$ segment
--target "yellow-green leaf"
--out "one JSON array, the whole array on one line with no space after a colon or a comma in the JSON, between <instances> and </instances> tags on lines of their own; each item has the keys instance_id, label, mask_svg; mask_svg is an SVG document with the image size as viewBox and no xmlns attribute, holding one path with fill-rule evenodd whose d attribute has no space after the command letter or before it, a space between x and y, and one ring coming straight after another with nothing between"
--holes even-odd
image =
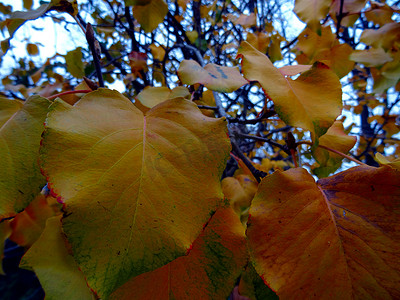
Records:
<instances>
[{"instance_id":1,"label":"yellow-green leaf","mask_svg":"<svg viewBox=\"0 0 400 300\"><path fill-rule=\"evenodd\" d=\"M31 96L24 104L20 110L12 115L3 125L0 129L0 155L1 159L0 178L0 218L13 216L24 209L39 193L46 182L45 178L41 175L38 163L38 152L40 144L41 134L44 128L43 125L50 101L45 98L38 96ZM0 101L2 107L9 106L8 101L14 101L2 98ZM16 101L10 105L14 107L5 114L7 114L14 110L20 104Z\"/></svg>"},{"instance_id":2,"label":"yellow-green leaf","mask_svg":"<svg viewBox=\"0 0 400 300\"><path fill-rule=\"evenodd\" d=\"M106 298L113 290L134 276L160 267L180 256L185 254L223 197L220 185L220 180L230 149L225 120L205 117L193 102L180 99L174 99L163 102L144 114L120 93L106 89L100 89L86 95L72 107L59 99L55 101L48 115L41 151L42 166L47 176L52 189L65 203L66 216L63 220L63 229L71 245L75 257L86 277L90 286L102 297Z\"/></svg>"},{"instance_id":3,"label":"yellow-green leaf","mask_svg":"<svg viewBox=\"0 0 400 300\"><path fill-rule=\"evenodd\" d=\"M135 18L146 32L150 32L157 28L159 24L163 21L168 11L168 7L164 0L151 0L151 2L145 5L137 5L133 7L133 15Z\"/></svg>"},{"instance_id":4,"label":"yellow-green leaf","mask_svg":"<svg viewBox=\"0 0 400 300\"><path fill-rule=\"evenodd\" d=\"M46 294L46 299L51 300L67 300L76 299L87 300L95 299L94 295L87 286L83 273L79 270L78 266L71 255L67 251L61 228L60 216L55 216L47 220L45 229L39 238L23 257L19 267L33 269L37 276Z\"/></svg>"},{"instance_id":5,"label":"yellow-green leaf","mask_svg":"<svg viewBox=\"0 0 400 300\"><path fill-rule=\"evenodd\" d=\"M3 97L0 96L0 128L17 112L21 109L23 105L23 101L13 100Z\"/></svg>"},{"instance_id":6,"label":"yellow-green leaf","mask_svg":"<svg viewBox=\"0 0 400 300\"><path fill-rule=\"evenodd\" d=\"M230 207L221 207L216 212L203 232L195 241L192 248L187 256L181 257L158 269L134 278L118 289L111 295L111 299L119 300L142 299L179 299L183 300L188 299L227 299L248 259L244 229L237 216Z\"/></svg>"},{"instance_id":7,"label":"yellow-green leaf","mask_svg":"<svg viewBox=\"0 0 400 300\"><path fill-rule=\"evenodd\" d=\"M328 0L296 0L295 3L294 11L301 20L306 23L308 27L312 29L313 31L320 32L320 21L325 18L329 11L330 7L332 1Z\"/></svg>"},{"instance_id":8,"label":"yellow-green leaf","mask_svg":"<svg viewBox=\"0 0 400 300\"><path fill-rule=\"evenodd\" d=\"M246 79L258 81L268 96L275 103L275 110L283 121L289 125L303 128L310 131L314 137L323 135L341 112L342 105L341 96L341 85L337 76L324 64L316 62L311 69L302 73L295 81L283 75L277 68L275 68L267 56L263 54L246 42L242 42L237 56L242 58L242 70Z\"/></svg>"},{"instance_id":9,"label":"yellow-green leaf","mask_svg":"<svg viewBox=\"0 0 400 300\"><path fill-rule=\"evenodd\" d=\"M67 67L67 71L71 73L74 77L78 78L82 78L85 74L83 62L82 57L82 48L80 47L75 48L77 49L68 52L65 56L66 63Z\"/></svg>"},{"instance_id":10,"label":"yellow-green leaf","mask_svg":"<svg viewBox=\"0 0 400 300\"><path fill-rule=\"evenodd\" d=\"M252 202L247 230L250 252L256 270L281 299L297 298L302 299L395 299L400 297L400 265L399 261L400 251L399 219L400 213L400 172L386 166L378 168L366 166L359 166L321 180L316 183L313 178L305 169L297 168L283 172L277 171L261 181L258 191Z\"/></svg>"},{"instance_id":11,"label":"yellow-green leaf","mask_svg":"<svg viewBox=\"0 0 400 300\"><path fill-rule=\"evenodd\" d=\"M387 165L391 167L400 171L400 159L396 159L392 161L390 161L380 153L376 153L375 158L375 159L381 166L383 165Z\"/></svg>"},{"instance_id":12,"label":"yellow-green leaf","mask_svg":"<svg viewBox=\"0 0 400 300\"><path fill-rule=\"evenodd\" d=\"M319 145L328 147L346 154L353 148L357 140L356 136L350 136L344 132L343 124L339 121L335 121L335 122L328 130L324 135L320 137L319 141ZM313 158L314 157L318 163L317 167L312 170L318 177L325 177L337 170L341 165L343 157L339 155L319 147L312 149Z\"/></svg>"},{"instance_id":13,"label":"yellow-green leaf","mask_svg":"<svg viewBox=\"0 0 400 300\"><path fill-rule=\"evenodd\" d=\"M178 75L182 83L186 84L191 85L198 83L202 84L206 87L211 90L222 92L232 92L236 90L242 86L248 83L240 74L238 69L235 67L225 67L214 64L209 64L202 68L196 61L192 60L183 60L180 66L178 71Z\"/></svg>"}]
</instances>

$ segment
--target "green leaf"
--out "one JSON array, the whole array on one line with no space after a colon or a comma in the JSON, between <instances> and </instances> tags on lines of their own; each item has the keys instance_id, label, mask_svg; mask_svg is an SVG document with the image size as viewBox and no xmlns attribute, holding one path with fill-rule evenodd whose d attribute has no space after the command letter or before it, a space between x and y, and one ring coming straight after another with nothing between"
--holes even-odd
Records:
<instances>
[{"instance_id":1,"label":"green leaf","mask_svg":"<svg viewBox=\"0 0 400 300\"><path fill-rule=\"evenodd\" d=\"M85 74L83 62L82 57L82 48L80 47L75 48L77 49L68 52L65 56L66 63L67 67L67 71L71 73L74 77L78 78L82 78Z\"/></svg>"},{"instance_id":2,"label":"green leaf","mask_svg":"<svg viewBox=\"0 0 400 300\"><path fill-rule=\"evenodd\" d=\"M0 155L1 159L0 178L0 218L13 216L24 209L39 193L46 182L45 178L41 175L38 163L38 153L43 125L50 101L45 98L38 96L31 96L24 104L21 109L12 115L3 125L0 129ZM3 115L3 121L6 114L11 114L20 104L16 101L0 98L0 108L14 106Z\"/></svg>"},{"instance_id":3,"label":"green leaf","mask_svg":"<svg viewBox=\"0 0 400 300\"><path fill-rule=\"evenodd\" d=\"M337 117L341 112L342 107L341 92L341 85L337 76L324 63L315 62L311 69L302 73L296 80L293 80L275 68L267 56L263 54L246 42L243 42L239 48L238 57L242 58L242 70L246 79L252 81L258 81L267 95L275 104L275 110L283 121L289 125L303 128L310 131L313 137L318 137L324 134L333 123Z\"/></svg>"},{"instance_id":4,"label":"green leaf","mask_svg":"<svg viewBox=\"0 0 400 300\"><path fill-rule=\"evenodd\" d=\"M102 297L106 297L116 288L134 276L160 267L186 253L223 197L220 185L220 180L230 149L225 120L205 117L193 102L181 99L174 99L163 102L144 114L118 92L106 89L100 89L85 95L73 107L58 99L54 102L48 115L41 151L42 168L48 177L50 187L65 203L66 216L63 220L63 229L71 245L75 258L86 277L90 286Z\"/></svg>"},{"instance_id":5,"label":"green leaf","mask_svg":"<svg viewBox=\"0 0 400 300\"><path fill-rule=\"evenodd\" d=\"M24 268L33 269L37 276L46 294L46 299L51 300L68 300L73 299L88 300L95 299L94 295L87 286L83 273L79 270L78 266L71 255L67 251L61 228L60 216L55 216L47 220L45 229L39 238L22 258L20 267Z\"/></svg>"}]
</instances>

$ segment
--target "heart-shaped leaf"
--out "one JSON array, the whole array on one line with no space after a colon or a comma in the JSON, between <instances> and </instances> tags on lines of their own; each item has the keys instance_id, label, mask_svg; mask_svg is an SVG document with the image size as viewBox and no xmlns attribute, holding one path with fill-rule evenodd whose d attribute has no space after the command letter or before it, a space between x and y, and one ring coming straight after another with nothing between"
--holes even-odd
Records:
<instances>
[{"instance_id":1,"label":"heart-shaped leaf","mask_svg":"<svg viewBox=\"0 0 400 300\"><path fill-rule=\"evenodd\" d=\"M103 298L132 277L159 267L186 253L223 197L220 185L220 180L230 149L230 144L226 134L226 120L210 118L203 115L194 103L180 98L165 101L144 114L120 93L105 88L86 94L74 107L58 99L51 107L47 120L41 151L42 166L51 188L65 203L66 216L63 220L63 228L71 245L76 260L85 274L89 285Z\"/></svg>"}]
</instances>

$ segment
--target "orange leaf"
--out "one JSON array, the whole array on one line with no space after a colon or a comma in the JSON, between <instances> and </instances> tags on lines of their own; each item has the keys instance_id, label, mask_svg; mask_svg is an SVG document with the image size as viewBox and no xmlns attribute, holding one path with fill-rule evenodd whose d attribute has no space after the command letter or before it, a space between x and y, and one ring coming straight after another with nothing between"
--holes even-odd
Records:
<instances>
[{"instance_id":1,"label":"orange leaf","mask_svg":"<svg viewBox=\"0 0 400 300\"><path fill-rule=\"evenodd\" d=\"M250 250L257 271L281 299L295 298L304 299L396 299L400 297L400 262L398 258L400 254L400 236L399 232L400 208L400 173L386 166L378 168L359 166L316 182L306 170L298 168L283 172L278 171L263 179L251 206L247 232Z\"/></svg>"},{"instance_id":2,"label":"orange leaf","mask_svg":"<svg viewBox=\"0 0 400 300\"><path fill-rule=\"evenodd\" d=\"M296 0L295 3L294 11L301 20L306 23L308 27L312 29L313 31L320 32L320 21L325 18L328 13L330 8L331 2L330 0Z\"/></svg>"},{"instance_id":3,"label":"orange leaf","mask_svg":"<svg viewBox=\"0 0 400 300\"><path fill-rule=\"evenodd\" d=\"M134 278L118 289L111 295L111 299L119 300L130 299L219 299L226 299L234 287L235 283L247 261L246 243L244 229L237 216L230 207L223 207L218 209L203 232L195 241L191 250L187 256L181 257L158 269Z\"/></svg>"},{"instance_id":4,"label":"orange leaf","mask_svg":"<svg viewBox=\"0 0 400 300\"><path fill-rule=\"evenodd\" d=\"M57 212L53 208L49 206L46 197L43 193L40 193L25 209L24 211L16 215L14 219L10 223L12 229L12 233L9 239L21 246L26 247L30 247L39 237L43 230L45 226L46 220L50 217L54 216Z\"/></svg>"},{"instance_id":5,"label":"orange leaf","mask_svg":"<svg viewBox=\"0 0 400 300\"><path fill-rule=\"evenodd\" d=\"M202 68L196 61L192 60L183 60L180 66L178 71L178 75L180 79L183 84L194 85L192 84L198 83L202 84L209 89L216 91L225 92L232 92L236 90L242 86L248 83L240 74L238 69L235 67L225 67L214 64L209 64Z\"/></svg>"},{"instance_id":6,"label":"orange leaf","mask_svg":"<svg viewBox=\"0 0 400 300\"><path fill-rule=\"evenodd\" d=\"M86 95L72 107L58 98L51 107L47 120L41 151L42 166L52 189L65 203L66 215L63 220L63 229L72 247L74 257L87 277L88 284L102 297L106 297L116 288L132 277L158 268L186 253L223 197L220 185L220 180L230 149L225 120L205 117L194 103L181 98L168 100L154 107L144 114L119 92L106 89L99 89Z\"/></svg>"}]
</instances>

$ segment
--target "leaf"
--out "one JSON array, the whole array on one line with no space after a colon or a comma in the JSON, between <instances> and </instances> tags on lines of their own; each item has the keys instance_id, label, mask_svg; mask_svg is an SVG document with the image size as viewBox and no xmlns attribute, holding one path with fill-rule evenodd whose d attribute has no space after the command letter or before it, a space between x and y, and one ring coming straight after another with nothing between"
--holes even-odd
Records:
<instances>
[{"instance_id":1,"label":"leaf","mask_svg":"<svg viewBox=\"0 0 400 300\"><path fill-rule=\"evenodd\" d=\"M248 83L240 74L236 67L225 67L214 64L209 64L202 68L196 61L192 60L183 60L178 70L178 75L182 83L185 84L192 85L198 83L203 84L207 88L214 91L225 92L229 93L234 91L244 85Z\"/></svg>"},{"instance_id":2,"label":"leaf","mask_svg":"<svg viewBox=\"0 0 400 300\"><path fill-rule=\"evenodd\" d=\"M223 192L225 197L230 200L230 203L235 212L240 215L243 211L249 207L254 196L257 190L257 182L253 180L250 176L242 174L234 177L227 177L223 179L221 183Z\"/></svg>"},{"instance_id":3,"label":"leaf","mask_svg":"<svg viewBox=\"0 0 400 300\"><path fill-rule=\"evenodd\" d=\"M294 11L301 20L306 23L309 28L316 32L320 32L320 20L324 19L328 13L332 1L324 0L296 0L295 3Z\"/></svg>"},{"instance_id":4,"label":"leaf","mask_svg":"<svg viewBox=\"0 0 400 300\"><path fill-rule=\"evenodd\" d=\"M392 161L390 161L385 157L381 154L380 153L376 153L375 155L375 159L381 166L384 165L390 166L392 168L400 171L400 159L396 159Z\"/></svg>"},{"instance_id":5,"label":"leaf","mask_svg":"<svg viewBox=\"0 0 400 300\"><path fill-rule=\"evenodd\" d=\"M135 105L144 112L165 101L171 99L181 97L185 97L190 96L188 89L182 86L178 86L171 90L166 87L147 87L141 92L137 95ZM139 102L142 105L138 106Z\"/></svg>"},{"instance_id":6,"label":"leaf","mask_svg":"<svg viewBox=\"0 0 400 300\"><path fill-rule=\"evenodd\" d=\"M370 48L372 49L364 50L356 50L350 55L350 59L356 62L364 64L366 67L379 66L384 64L384 63L392 61L393 59L390 54L385 52L382 48Z\"/></svg>"},{"instance_id":7,"label":"leaf","mask_svg":"<svg viewBox=\"0 0 400 300\"><path fill-rule=\"evenodd\" d=\"M249 263L246 268L246 270L242 273L239 284L239 291L240 295L246 296L253 300L269 300L275 299L275 300L279 299L273 291L266 285L262 279L257 273L251 263Z\"/></svg>"},{"instance_id":8,"label":"leaf","mask_svg":"<svg viewBox=\"0 0 400 300\"><path fill-rule=\"evenodd\" d=\"M328 147L346 154L353 148L357 140L356 136L349 136L344 132L343 123L339 121L335 121L333 125L328 129L327 133L320 137L319 141L319 145ZM316 149L312 149L313 158L314 157L318 163L317 167L313 169L313 173L320 177L325 177L334 172L339 168L340 168L343 157L339 155L324 149L317 147Z\"/></svg>"},{"instance_id":9,"label":"leaf","mask_svg":"<svg viewBox=\"0 0 400 300\"><path fill-rule=\"evenodd\" d=\"M39 96L32 96L27 100L19 111L13 114L9 120L0 128L0 155L1 159L0 178L0 219L6 217L10 217L23 210L40 192L46 182L45 178L41 175L39 167L37 162L39 157L38 152L44 122L50 101ZM0 101L0 106L6 107L9 103L5 104L4 101L13 101L2 98ZM13 111L19 105L14 103Z\"/></svg>"},{"instance_id":10,"label":"leaf","mask_svg":"<svg viewBox=\"0 0 400 300\"><path fill-rule=\"evenodd\" d=\"M151 0L150 4L144 5L137 5L133 7L133 11L132 13L134 17L140 24L144 31L149 32L155 30L158 26L164 19L168 11L168 7L164 0Z\"/></svg>"},{"instance_id":11,"label":"leaf","mask_svg":"<svg viewBox=\"0 0 400 300\"><path fill-rule=\"evenodd\" d=\"M162 266L179 256L185 254L222 198L220 180L230 149L225 119L205 118L193 103L179 99L168 100L158 105L143 115L129 100L116 91L100 89L85 95L73 107L57 99L52 106L46 121L47 126L43 138L41 152L42 166L52 190L65 204L66 216L63 220L63 229L71 245L75 258L86 277L90 286L102 297L106 297L116 288L132 277Z\"/></svg>"},{"instance_id":12,"label":"leaf","mask_svg":"<svg viewBox=\"0 0 400 300\"><path fill-rule=\"evenodd\" d=\"M39 54L39 50L37 45L36 44L28 43L27 46L27 50L28 54L35 56Z\"/></svg>"},{"instance_id":13,"label":"leaf","mask_svg":"<svg viewBox=\"0 0 400 300\"><path fill-rule=\"evenodd\" d=\"M385 50L390 50L394 43L400 39L400 23L396 23L392 22L394 23L389 23L384 25L378 29L367 29L363 30L360 38L360 42L364 43L371 46L375 48L382 48Z\"/></svg>"},{"instance_id":14,"label":"leaf","mask_svg":"<svg viewBox=\"0 0 400 300\"><path fill-rule=\"evenodd\" d=\"M118 289L111 295L111 299L121 300L130 299L226 299L234 287L235 283L247 261L246 243L244 229L237 216L230 207L223 207L218 209L203 232L195 241L191 250L187 256L180 257L168 264L158 269L134 278Z\"/></svg>"},{"instance_id":15,"label":"leaf","mask_svg":"<svg viewBox=\"0 0 400 300\"><path fill-rule=\"evenodd\" d=\"M23 102L21 101L8 99L0 96L0 128L16 113L22 108L23 104Z\"/></svg>"},{"instance_id":16,"label":"leaf","mask_svg":"<svg viewBox=\"0 0 400 300\"><path fill-rule=\"evenodd\" d=\"M16 215L14 219L10 223L12 229L12 233L9 239L21 246L29 248L39 237L45 227L46 221L47 219L56 215L58 213L51 207L50 207L47 201L45 193L41 192L43 193L38 194L34 200L25 208L25 210ZM59 209L58 214L62 213Z\"/></svg>"},{"instance_id":17,"label":"leaf","mask_svg":"<svg viewBox=\"0 0 400 300\"><path fill-rule=\"evenodd\" d=\"M77 78L82 78L85 74L84 67L82 59L82 47L78 47L74 50L68 51L65 57L67 67L67 71L73 76Z\"/></svg>"},{"instance_id":18,"label":"leaf","mask_svg":"<svg viewBox=\"0 0 400 300\"><path fill-rule=\"evenodd\" d=\"M333 33L330 27L325 26L321 28L321 34L319 35L308 28L304 29L302 33L299 35L296 47L300 52L301 54L297 55L296 59L299 64L312 64L318 61L320 61L326 64L336 73L339 78L341 78L348 74L354 68L354 62L349 59L349 55L354 51L348 44L340 44Z\"/></svg>"},{"instance_id":19,"label":"leaf","mask_svg":"<svg viewBox=\"0 0 400 300\"><path fill-rule=\"evenodd\" d=\"M275 110L283 121L288 125L299 127L311 131L312 135L320 136L325 133L340 113L342 105L341 98L341 86L338 77L325 65L321 63L315 63L309 71L304 72L295 80L286 77L276 68L272 64L268 57L263 54L246 42L243 42L239 48L238 57L242 58L242 69L245 79L252 81L258 81L267 95L275 103Z\"/></svg>"},{"instance_id":20,"label":"leaf","mask_svg":"<svg viewBox=\"0 0 400 300\"><path fill-rule=\"evenodd\" d=\"M20 267L25 268L32 268L36 274L46 294L46 299L51 300L88 299L95 299L87 285L84 277L73 258L66 249L61 228L60 216L55 216L47 220L46 226L42 234L36 242L23 257L21 261Z\"/></svg>"},{"instance_id":21,"label":"leaf","mask_svg":"<svg viewBox=\"0 0 400 300\"><path fill-rule=\"evenodd\" d=\"M78 12L77 5L77 0L52 0L51 2L43 4L35 10L23 11L16 11L12 13L5 23L9 32L11 38L17 29L28 20L34 20L42 16L49 11L54 10L61 12L66 12L72 15L72 16L76 16Z\"/></svg>"},{"instance_id":22,"label":"leaf","mask_svg":"<svg viewBox=\"0 0 400 300\"><path fill-rule=\"evenodd\" d=\"M252 203L247 231L250 251L256 270L281 299L293 298L306 299L395 299L400 297L400 289L398 283L400 279L400 266L398 258L400 254L399 218L400 214L400 173L388 167L377 168L366 166L359 166L321 180L317 184L306 170L298 168L282 172L278 171L264 178Z\"/></svg>"}]
</instances>

